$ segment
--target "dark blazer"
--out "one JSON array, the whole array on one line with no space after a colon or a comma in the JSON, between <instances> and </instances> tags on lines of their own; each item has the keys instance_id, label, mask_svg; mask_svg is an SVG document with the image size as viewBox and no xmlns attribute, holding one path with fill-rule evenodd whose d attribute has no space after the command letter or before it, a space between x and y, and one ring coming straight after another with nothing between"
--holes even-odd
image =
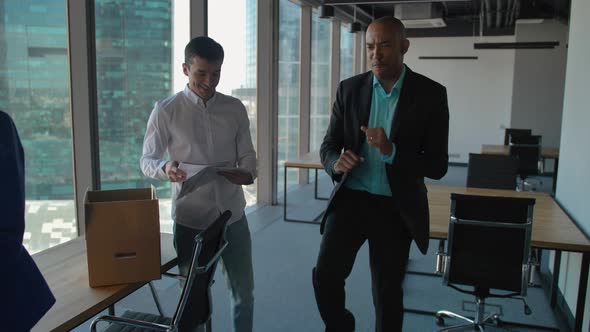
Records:
<instances>
[{"instance_id":1,"label":"dark blazer","mask_svg":"<svg viewBox=\"0 0 590 332\"><path fill-rule=\"evenodd\" d=\"M422 253L426 253L428 247L429 231L429 214L426 187L424 183L424 177L439 179L446 174L448 166L448 135L449 117L446 88L438 83L422 75L415 73L406 66L406 73L391 129L390 140L395 144L396 152L392 165L384 164L394 201L398 206L402 217ZM337 184L332 192L322 223L321 232L326 218L338 197L338 191L347 178L334 172L332 165L339 157L343 149L359 153L366 138L360 127L368 124L372 98L373 84L373 75L371 71L342 81L338 88L328 129L320 150L321 160L327 172Z\"/></svg>"},{"instance_id":2,"label":"dark blazer","mask_svg":"<svg viewBox=\"0 0 590 332\"><path fill-rule=\"evenodd\" d=\"M2 213L0 224L0 248L2 268L0 275L0 317L0 331L29 331L51 307L55 303L55 299L42 275L31 257L22 244L25 225L24 156L22 146L12 119L5 113L0 110L0 200Z\"/></svg>"}]
</instances>

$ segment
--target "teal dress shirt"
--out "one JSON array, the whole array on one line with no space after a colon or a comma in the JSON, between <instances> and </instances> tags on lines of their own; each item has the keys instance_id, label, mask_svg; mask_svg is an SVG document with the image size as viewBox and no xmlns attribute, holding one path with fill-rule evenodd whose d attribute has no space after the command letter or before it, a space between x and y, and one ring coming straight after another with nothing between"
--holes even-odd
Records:
<instances>
[{"instance_id":1,"label":"teal dress shirt","mask_svg":"<svg viewBox=\"0 0 590 332\"><path fill-rule=\"evenodd\" d=\"M372 194L391 197L392 195L386 172L385 163L392 164L396 150L394 144L391 156L383 155L376 148L371 146L365 141L361 148L360 154L365 160L349 174L349 178L344 185L350 189L368 192ZM373 75L373 89L371 106L368 127L372 128L383 127L388 138L391 137L391 127L402 87L406 71L404 64L401 75L389 93L386 93L377 78Z\"/></svg>"}]
</instances>

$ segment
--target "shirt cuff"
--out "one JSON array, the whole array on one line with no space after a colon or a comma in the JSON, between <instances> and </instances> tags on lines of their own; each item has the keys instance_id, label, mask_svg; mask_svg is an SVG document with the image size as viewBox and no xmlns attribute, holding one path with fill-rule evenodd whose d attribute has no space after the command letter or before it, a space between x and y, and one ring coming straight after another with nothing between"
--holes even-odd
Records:
<instances>
[{"instance_id":1,"label":"shirt cuff","mask_svg":"<svg viewBox=\"0 0 590 332\"><path fill-rule=\"evenodd\" d=\"M394 143L392 143L392 151L391 155L381 155L381 157L382 161L386 163L391 165L395 156L396 151L396 147Z\"/></svg>"},{"instance_id":2,"label":"shirt cuff","mask_svg":"<svg viewBox=\"0 0 590 332\"><path fill-rule=\"evenodd\" d=\"M331 167L332 170L335 175L339 175L343 173L336 171L334 167L336 162L339 160L337 158L336 160L332 162Z\"/></svg>"},{"instance_id":3,"label":"shirt cuff","mask_svg":"<svg viewBox=\"0 0 590 332\"><path fill-rule=\"evenodd\" d=\"M168 161L166 160L162 160L158 166L158 176L165 179L167 176L164 170L164 167Z\"/></svg>"}]
</instances>

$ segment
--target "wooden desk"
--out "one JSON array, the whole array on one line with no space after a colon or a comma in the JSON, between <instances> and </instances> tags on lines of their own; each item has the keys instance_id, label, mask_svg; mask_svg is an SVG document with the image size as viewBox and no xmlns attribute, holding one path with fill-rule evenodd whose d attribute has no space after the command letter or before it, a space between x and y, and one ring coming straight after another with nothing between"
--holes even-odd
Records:
<instances>
[{"instance_id":1,"label":"wooden desk","mask_svg":"<svg viewBox=\"0 0 590 332\"><path fill-rule=\"evenodd\" d=\"M430 237L437 239L446 239L448 230L450 210L450 194L452 193L493 196L524 197L536 199L533 217L532 240L531 245L537 248L578 252L590 252L590 242L559 206L549 194L540 192L519 192L507 190L502 190L428 185L428 192L430 215Z\"/></svg>"},{"instance_id":2,"label":"wooden desk","mask_svg":"<svg viewBox=\"0 0 590 332\"><path fill-rule=\"evenodd\" d=\"M311 223L316 224L318 223L317 219L323 214L323 212L311 220L307 220L288 218L287 211L287 174L288 168L315 169L314 197L316 199L323 200L327 200L328 198L318 196L318 170L325 169L320 160L319 152L311 152L304 155L299 158L293 160L289 160L285 161L284 168L284 215L284 220L290 222Z\"/></svg>"},{"instance_id":3,"label":"wooden desk","mask_svg":"<svg viewBox=\"0 0 590 332\"><path fill-rule=\"evenodd\" d=\"M538 192L519 192L507 190L501 190L442 186L428 185L428 192L430 215L430 238L447 240L450 210L450 193L494 196L524 197L536 199L533 215L533 223L531 245L538 248L555 250L556 256L553 267L553 277L551 291L551 306L555 307L561 256L561 251L579 252L583 254L577 300L574 331L581 332L587 288L590 258L590 242L581 231L549 194Z\"/></svg>"},{"instance_id":4,"label":"wooden desk","mask_svg":"<svg viewBox=\"0 0 590 332\"><path fill-rule=\"evenodd\" d=\"M559 147L542 147L541 154L542 158L547 159L554 159L553 184L553 194L556 190L557 181L557 177L559 158ZM509 145L491 145L483 144L481 150L481 154L498 155L502 155L509 156Z\"/></svg>"},{"instance_id":5,"label":"wooden desk","mask_svg":"<svg viewBox=\"0 0 590 332\"><path fill-rule=\"evenodd\" d=\"M493 145L483 144L481 150L481 154L498 155L509 155L509 145ZM541 156L546 159L559 159L559 147L542 147Z\"/></svg>"},{"instance_id":6,"label":"wooden desk","mask_svg":"<svg viewBox=\"0 0 590 332\"><path fill-rule=\"evenodd\" d=\"M68 331L81 324L146 284L142 283L127 284L94 288L89 287L85 239L83 236L33 255L34 260L48 283L56 299L56 303L32 330L41 332L58 331ZM161 233L161 252L162 272L166 271L176 265L176 253L173 247L172 234Z\"/></svg>"}]
</instances>

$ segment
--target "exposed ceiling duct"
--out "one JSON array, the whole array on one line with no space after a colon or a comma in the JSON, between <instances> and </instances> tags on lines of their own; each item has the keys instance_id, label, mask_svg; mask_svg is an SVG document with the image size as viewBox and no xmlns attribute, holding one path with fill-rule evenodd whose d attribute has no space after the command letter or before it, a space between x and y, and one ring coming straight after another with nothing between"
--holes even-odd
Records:
<instances>
[{"instance_id":1,"label":"exposed ceiling duct","mask_svg":"<svg viewBox=\"0 0 590 332\"><path fill-rule=\"evenodd\" d=\"M403 22L404 26L409 29L426 28L442 28L447 26L443 18L443 11L441 5L433 3L411 3L403 4L394 4L394 16Z\"/></svg>"},{"instance_id":2,"label":"exposed ceiling duct","mask_svg":"<svg viewBox=\"0 0 590 332\"><path fill-rule=\"evenodd\" d=\"M345 12L347 17L352 18L354 7L361 14L357 19L364 25L369 24L373 19L385 16L396 16L404 22L409 37L453 37L478 35L483 36L494 36L511 35L515 33L516 22L525 19L553 19L568 24L571 0L313 0L325 5L334 6L337 12ZM414 15L417 11L421 15Z\"/></svg>"}]
</instances>

